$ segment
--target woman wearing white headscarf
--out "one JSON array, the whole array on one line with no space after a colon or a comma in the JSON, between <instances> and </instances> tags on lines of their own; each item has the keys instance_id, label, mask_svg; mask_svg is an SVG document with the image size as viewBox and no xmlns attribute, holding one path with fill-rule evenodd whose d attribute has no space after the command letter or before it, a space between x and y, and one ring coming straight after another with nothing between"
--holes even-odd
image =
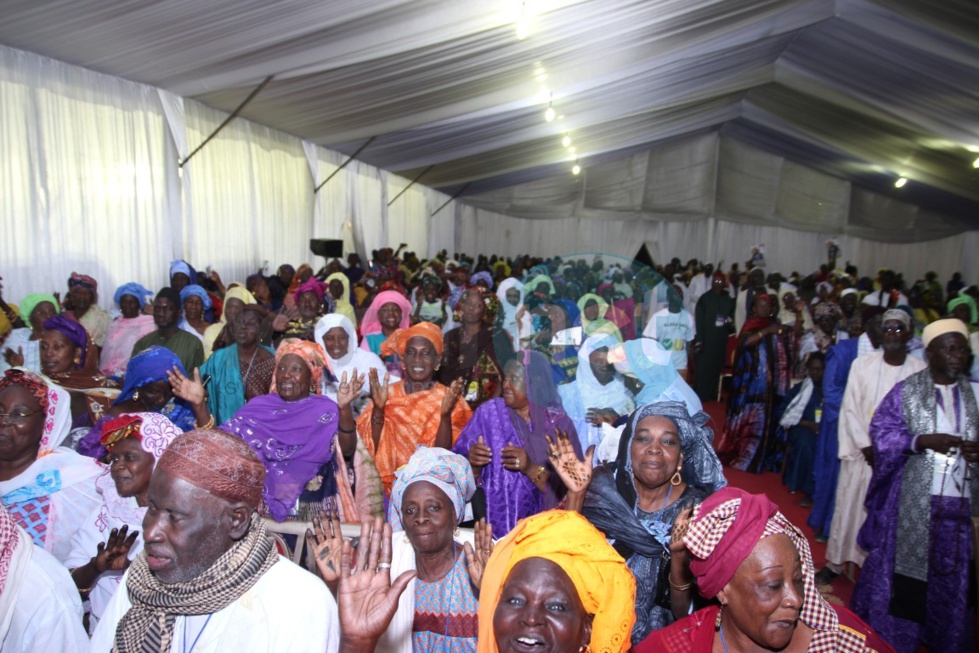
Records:
<instances>
[{"instance_id":1,"label":"woman wearing white headscarf","mask_svg":"<svg viewBox=\"0 0 979 653\"><path fill-rule=\"evenodd\" d=\"M0 447L0 500L14 519L31 537L33 542L63 562L70 551L72 537L84 519L101 501L95 486L95 479L102 471L98 463L68 448L59 446L68 434L71 426L70 398L67 392L45 377L18 369L8 370L0 380L0 412L6 414L4 430L13 431L25 437L10 438L7 445Z\"/></svg>"},{"instance_id":2,"label":"woman wearing white headscarf","mask_svg":"<svg viewBox=\"0 0 979 653\"><path fill-rule=\"evenodd\" d=\"M520 340L522 335L527 335L530 327L529 322L529 317L525 314L518 319L518 314L524 301L524 286L518 279L511 277L501 282L496 292L502 306L502 317L501 324L504 331L510 336L515 351L520 351ZM512 299L516 299L516 304L513 303ZM515 296L511 291L515 291Z\"/></svg>"},{"instance_id":3,"label":"woman wearing white headscarf","mask_svg":"<svg viewBox=\"0 0 979 653\"><path fill-rule=\"evenodd\" d=\"M623 378L607 360L608 350L621 342L614 337L606 334L595 334L584 341L578 352L578 365L576 379L573 383L557 386L566 413L574 421L582 451L587 451L590 446L599 444L603 438L602 421L615 421L620 415L632 413L636 406L633 395L625 385Z\"/></svg>"},{"instance_id":4,"label":"woman wearing white headscarf","mask_svg":"<svg viewBox=\"0 0 979 653\"><path fill-rule=\"evenodd\" d=\"M351 379L355 369L358 375L368 375L371 369L376 369L381 380L389 372L380 357L368 350L360 348L357 343L357 336L353 322L345 316L335 313L324 315L314 327L315 342L323 348L326 354L328 365L324 372L322 380L322 393L335 401L339 383L345 373ZM358 416L369 397L369 385L365 383L363 396L353 403L354 414ZM388 382L393 383L401 380L393 375Z\"/></svg>"}]
</instances>

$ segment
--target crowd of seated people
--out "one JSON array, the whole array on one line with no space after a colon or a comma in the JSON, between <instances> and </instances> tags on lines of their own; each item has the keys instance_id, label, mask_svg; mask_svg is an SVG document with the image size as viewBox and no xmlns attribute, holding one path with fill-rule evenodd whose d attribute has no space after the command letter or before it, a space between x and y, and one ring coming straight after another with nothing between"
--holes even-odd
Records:
<instances>
[{"instance_id":1,"label":"crowd of seated people","mask_svg":"<svg viewBox=\"0 0 979 653\"><path fill-rule=\"evenodd\" d=\"M979 394L977 290L956 276L943 288L934 272L911 284L886 268L870 278L831 263L810 274L766 272L763 256L725 270L695 260L650 266L611 257L511 258L439 254L424 262L403 247L374 251L366 266L356 253L320 268L287 265L231 283L174 260L167 286L153 292L134 280L114 290L114 307L100 305L98 280L73 272L64 289L24 295L0 288L0 649L86 651L517 651L918 651L967 651L976 644L971 517L979 515ZM827 565L816 573L806 538L767 498L728 487L723 467L758 473L774 471L807 508L812 536L828 542ZM827 603L816 587L832 583L847 564L866 565L849 609ZM306 565L293 564L270 531L292 522L306 528ZM704 404L726 399L727 418L715 434ZM360 524L360 539L342 536L348 524Z\"/></svg>"}]
</instances>

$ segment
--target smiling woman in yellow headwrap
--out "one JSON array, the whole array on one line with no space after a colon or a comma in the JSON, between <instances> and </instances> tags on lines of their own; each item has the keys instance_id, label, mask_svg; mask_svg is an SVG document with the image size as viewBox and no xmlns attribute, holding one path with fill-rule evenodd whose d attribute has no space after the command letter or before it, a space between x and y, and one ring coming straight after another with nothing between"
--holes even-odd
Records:
<instances>
[{"instance_id":1,"label":"smiling woman in yellow headwrap","mask_svg":"<svg viewBox=\"0 0 979 653\"><path fill-rule=\"evenodd\" d=\"M556 653L578 653L583 649L594 653L621 653L631 648L630 635L635 619L634 608L635 582L623 559L607 542L604 536L578 513L553 509L523 520L504 538L497 543L485 569L480 589L478 653L511 653L539 644ZM545 622L542 627L527 627L530 614ZM563 604L564 610L547 610L542 605Z\"/></svg>"}]
</instances>

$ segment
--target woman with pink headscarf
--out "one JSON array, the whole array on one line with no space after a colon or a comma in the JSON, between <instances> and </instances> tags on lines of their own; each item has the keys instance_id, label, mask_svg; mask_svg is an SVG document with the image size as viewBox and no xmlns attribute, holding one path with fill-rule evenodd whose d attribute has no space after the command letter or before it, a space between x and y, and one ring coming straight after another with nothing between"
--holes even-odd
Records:
<instances>
[{"instance_id":1,"label":"woman with pink headscarf","mask_svg":"<svg viewBox=\"0 0 979 653\"><path fill-rule=\"evenodd\" d=\"M389 372L398 377L403 377L400 358L394 354L382 355L381 346L397 329L407 329L410 325L411 305L408 299L402 294L393 290L388 290L380 293L375 297L364 315L360 325L362 339L360 347L382 357Z\"/></svg>"}]
</instances>

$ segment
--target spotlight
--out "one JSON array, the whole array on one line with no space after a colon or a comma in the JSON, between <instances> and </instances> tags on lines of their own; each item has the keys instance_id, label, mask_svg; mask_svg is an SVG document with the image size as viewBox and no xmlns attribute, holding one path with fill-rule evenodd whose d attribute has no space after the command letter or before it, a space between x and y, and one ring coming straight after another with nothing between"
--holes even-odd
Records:
<instances>
[{"instance_id":1,"label":"spotlight","mask_svg":"<svg viewBox=\"0 0 979 653\"><path fill-rule=\"evenodd\" d=\"M579 175L581 170L580 165L576 164L572 167L572 171L573 175Z\"/></svg>"},{"instance_id":2,"label":"spotlight","mask_svg":"<svg viewBox=\"0 0 979 653\"><path fill-rule=\"evenodd\" d=\"M562 146L567 147L565 148L570 147L571 143L571 139L570 136L565 135L562 140ZM979 159L977 159L977 162L979 162Z\"/></svg>"},{"instance_id":3,"label":"spotlight","mask_svg":"<svg viewBox=\"0 0 979 653\"><path fill-rule=\"evenodd\" d=\"M555 110L549 106L546 110L544 115L547 122L551 122L555 120L556 114Z\"/></svg>"},{"instance_id":4,"label":"spotlight","mask_svg":"<svg viewBox=\"0 0 979 653\"><path fill-rule=\"evenodd\" d=\"M901 188L905 186L908 180L904 177L900 177L895 181L894 186L897 188Z\"/></svg>"}]
</instances>

